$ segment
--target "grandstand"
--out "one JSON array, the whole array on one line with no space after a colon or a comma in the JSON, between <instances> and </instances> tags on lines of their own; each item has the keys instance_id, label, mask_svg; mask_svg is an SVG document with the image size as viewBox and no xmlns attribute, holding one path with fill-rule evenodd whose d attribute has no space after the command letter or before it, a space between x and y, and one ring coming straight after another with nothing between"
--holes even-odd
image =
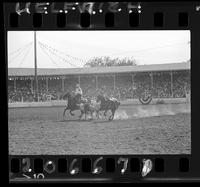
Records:
<instances>
[{"instance_id":1,"label":"grandstand","mask_svg":"<svg viewBox=\"0 0 200 187\"><path fill-rule=\"evenodd\" d=\"M60 100L65 92L74 90L75 83L80 83L85 96L96 96L96 94L101 93L109 97L113 96L121 100L128 99L137 98L146 91L152 93L152 96L156 98L174 98L185 97L186 93L190 92L190 62L163 64L144 65L130 66L122 66L83 68L50 69L42 68L37 70L38 77L39 97L39 101L54 100ZM21 102L25 101L28 102L34 100L34 91L35 87L34 78L34 68L8 68L8 96L9 102Z\"/></svg>"}]
</instances>

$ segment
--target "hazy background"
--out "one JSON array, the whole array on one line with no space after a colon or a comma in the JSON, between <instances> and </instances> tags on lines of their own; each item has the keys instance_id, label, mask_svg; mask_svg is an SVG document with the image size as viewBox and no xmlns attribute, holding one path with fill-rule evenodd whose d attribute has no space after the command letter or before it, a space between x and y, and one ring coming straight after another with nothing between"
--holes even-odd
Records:
<instances>
[{"instance_id":1,"label":"hazy background","mask_svg":"<svg viewBox=\"0 0 200 187\"><path fill-rule=\"evenodd\" d=\"M90 59L94 57L107 56L114 58L126 58L124 57L135 59L138 65L145 64L175 63L190 60L190 31L182 31L177 31L37 31L37 52L38 68L69 68L82 67ZM8 67L25 67L34 68L34 31L8 31Z\"/></svg>"}]
</instances>

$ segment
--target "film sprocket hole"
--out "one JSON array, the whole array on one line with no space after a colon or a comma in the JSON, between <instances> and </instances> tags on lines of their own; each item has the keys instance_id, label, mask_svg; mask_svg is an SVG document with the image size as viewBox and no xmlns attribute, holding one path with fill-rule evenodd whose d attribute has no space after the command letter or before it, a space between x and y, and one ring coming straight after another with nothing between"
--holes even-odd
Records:
<instances>
[{"instance_id":1,"label":"film sprocket hole","mask_svg":"<svg viewBox=\"0 0 200 187\"><path fill-rule=\"evenodd\" d=\"M21 2L3 3L5 43L4 45L6 77L4 77L7 95L6 102L8 117L9 183L26 183L35 181L50 182L145 182L170 181L199 181L198 148L197 144L199 128L194 119L198 119L198 107L199 91L194 89L198 83L199 53L200 42L199 33L200 6L198 2L145 2Z\"/></svg>"}]
</instances>

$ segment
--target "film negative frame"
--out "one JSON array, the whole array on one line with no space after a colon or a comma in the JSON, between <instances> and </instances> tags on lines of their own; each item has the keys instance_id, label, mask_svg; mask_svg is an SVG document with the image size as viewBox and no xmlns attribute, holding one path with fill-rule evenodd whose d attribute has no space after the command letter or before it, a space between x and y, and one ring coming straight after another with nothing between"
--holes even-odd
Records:
<instances>
[{"instance_id":1,"label":"film negative frame","mask_svg":"<svg viewBox=\"0 0 200 187\"><path fill-rule=\"evenodd\" d=\"M25 9L21 12L16 12L16 2L3 3L4 31L5 71L2 75L4 80L7 80L7 44L6 40L7 36L7 31L36 30L130 30L191 30L191 67L192 75L191 79L192 87L192 94L191 105L192 111L191 115L192 121L191 136L192 138L191 155L65 155L67 156L59 155L55 156L49 155L26 155L22 156L16 155L9 155L8 163L9 177L9 182L13 183L18 182L111 182L152 182L163 181L167 182L172 181L200 181L199 170L199 156L198 141L199 137L198 114L199 93L198 86L198 74L200 57L199 53L200 43L200 28L199 24L200 16L200 3L196 2L132 2L133 12L131 15L127 6L130 2L125 3L119 2L122 10L116 9L115 5L113 9L109 9L109 3L105 5L105 12L109 14L97 14L93 15L87 12L80 13L71 11L67 18L65 13L56 13L51 11L47 14L43 11L34 9L36 2L31 4L30 14L24 13ZM5 90L4 95L7 101L7 91L6 81L4 81ZM5 114L8 114L7 109L7 104L5 101ZM131 22L132 19L136 19L136 21Z\"/></svg>"}]
</instances>

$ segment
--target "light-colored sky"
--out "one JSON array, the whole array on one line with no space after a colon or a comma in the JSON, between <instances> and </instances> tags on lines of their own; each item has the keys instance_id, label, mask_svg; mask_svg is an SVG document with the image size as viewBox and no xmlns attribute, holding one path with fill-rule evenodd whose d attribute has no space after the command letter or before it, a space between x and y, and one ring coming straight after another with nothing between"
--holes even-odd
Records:
<instances>
[{"instance_id":1,"label":"light-colored sky","mask_svg":"<svg viewBox=\"0 0 200 187\"><path fill-rule=\"evenodd\" d=\"M37 31L37 56L38 68L65 68L82 67L86 61L94 57L101 56L109 56L112 58L122 58L126 57L135 59L138 64L151 64L174 63L186 61L190 59L190 31ZM34 68L34 31L8 31L8 67L25 67Z\"/></svg>"}]
</instances>

